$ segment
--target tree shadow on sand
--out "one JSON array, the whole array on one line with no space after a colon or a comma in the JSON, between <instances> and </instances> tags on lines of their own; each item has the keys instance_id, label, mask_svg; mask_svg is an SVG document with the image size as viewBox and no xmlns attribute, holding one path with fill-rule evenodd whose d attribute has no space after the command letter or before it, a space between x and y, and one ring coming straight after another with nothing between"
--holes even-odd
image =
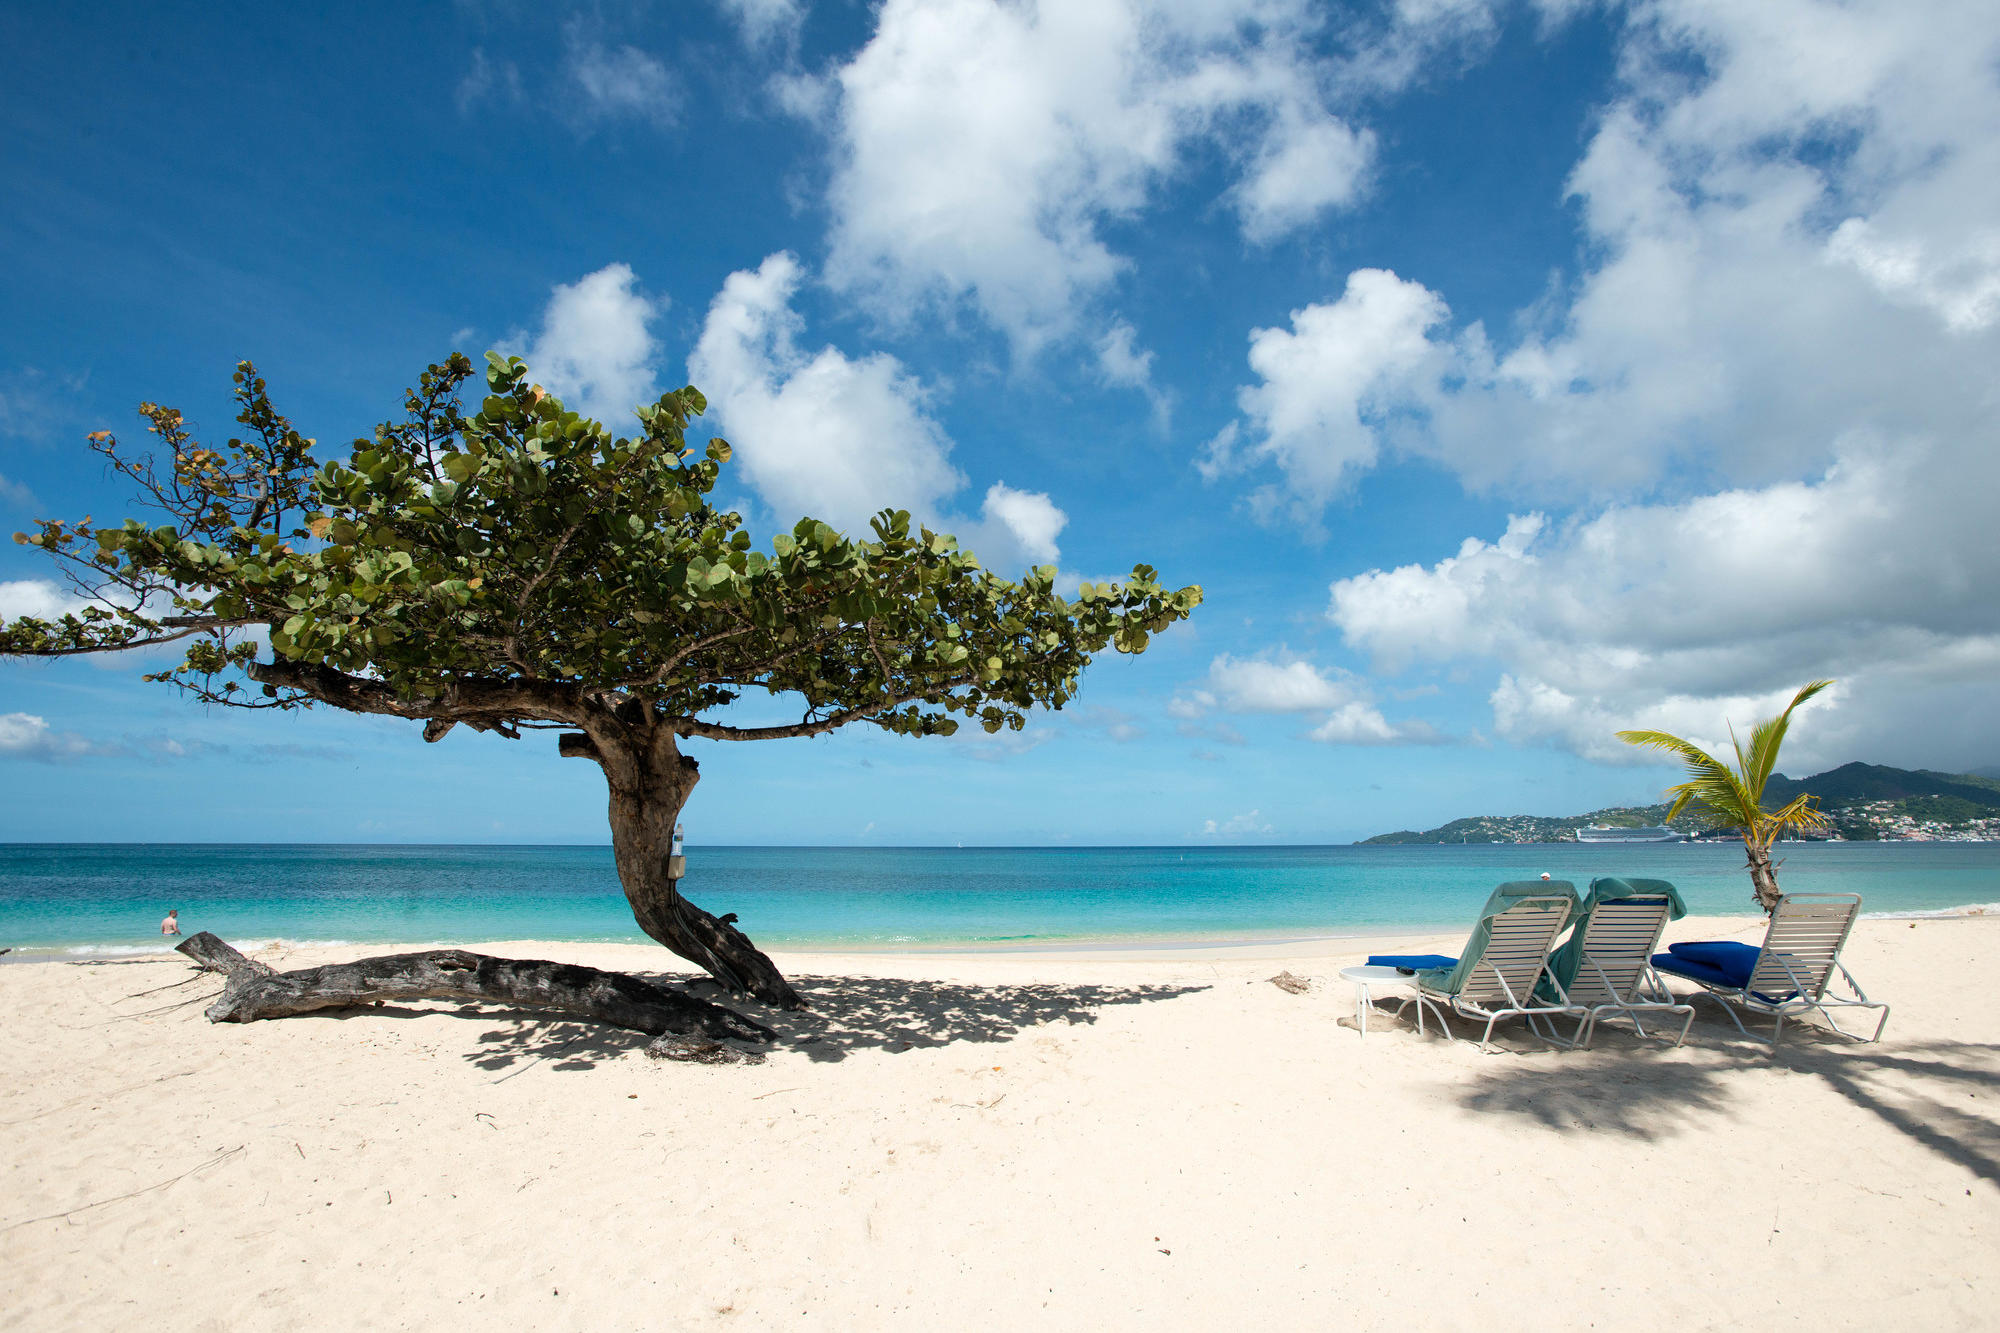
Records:
<instances>
[{"instance_id":1,"label":"tree shadow on sand","mask_svg":"<svg viewBox=\"0 0 2000 1333\"><path fill-rule=\"evenodd\" d=\"M811 1009L797 1014L732 1000L712 981L668 974L636 974L733 1008L779 1032L770 1052L799 1051L815 1062L837 1062L860 1050L879 1050L894 1054L961 1043L1003 1043L1036 1026L1058 1022L1089 1024L1104 1007L1159 1001L1206 989L1204 985L1109 986L1082 984L991 985L875 977L805 976L790 978ZM483 1069L506 1070L539 1062L557 1070L581 1070L645 1047L650 1038L640 1033L560 1019L525 1010L484 1007L476 1014L510 1024L480 1034L480 1048L465 1057Z\"/></svg>"},{"instance_id":2,"label":"tree shadow on sand","mask_svg":"<svg viewBox=\"0 0 2000 1333\"><path fill-rule=\"evenodd\" d=\"M1612 1132L1650 1141L1673 1136L1694 1123L1730 1111L1735 1089L1743 1077L1815 1077L1848 1102L1937 1155L1992 1183L2000 1184L2000 1045L1940 1040L1859 1045L1815 1027L1787 1025L1785 1043L1774 1051L1705 1016L1698 1020L1682 1052L1601 1027L1595 1051L1564 1053L1554 1060L1498 1062L1462 1098L1468 1110L1513 1115L1558 1132Z\"/></svg>"}]
</instances>

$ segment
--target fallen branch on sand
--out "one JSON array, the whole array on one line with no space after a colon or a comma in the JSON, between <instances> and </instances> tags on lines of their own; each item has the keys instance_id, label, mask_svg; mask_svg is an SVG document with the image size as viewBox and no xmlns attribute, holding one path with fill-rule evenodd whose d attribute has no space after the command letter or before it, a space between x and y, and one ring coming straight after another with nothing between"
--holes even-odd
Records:
<instances>
[{"instance_id":1,"label":"fallen branch on sand","mask_svg":"<svg viewBox=\"0 0 2000 1333\"><path fill-rule=\"evenodd\" d=\"M244 955L208 931L187 938L176 948L199 966L228 977L222 995L204 1011L211 1022L249 1022L394 999L442 998L501 1003L588 1019L654 1036L645 1053L654 1058L713 1063L752 1061L762 1056L725 1043L732 1041L764 1043L777 1034L733 1010L630 975L547 961L503 959L450 948L394 955L280 973Z\"/></svg>"},{"instance_id":2,"label":"fallen branch on sand","mask_svg":"<svg viewBox=\"0 0 2000 1333\"><path fill-rule=\"evenodd\" d=\"M0 1228L0 1232L8 1232L38 1222L66 1219L80 1213L165 1188L245 1151L248 1145L240 1145L217 1153L198 1165L165 1180L119 1195L91 1202L72 1209L22 1220Z\"/></svg>"}]
</instances>

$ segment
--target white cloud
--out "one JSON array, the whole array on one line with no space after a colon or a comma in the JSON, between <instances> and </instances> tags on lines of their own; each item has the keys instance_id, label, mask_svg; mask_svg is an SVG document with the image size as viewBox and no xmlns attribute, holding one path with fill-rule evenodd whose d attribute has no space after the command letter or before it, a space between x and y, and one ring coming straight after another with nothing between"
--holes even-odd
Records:
<instances>
[{"instance_id":1,"label":"white cloud","mask_svg":"<svg viewBox=\"0 0 2000 1333\"><path fill-rule=\"evenodd\" d=\"M747 44L756 49L781 46L789 49L796 46L806 10L804 0L720 0L721 8L737 25Z\"/></svg>"},{"instance_id":2,"label":"white cloud","mask_svg":"<svg viewBox=\"0 0 2000 1333\"><path fill-rule=\"evenodd\" d=\"M1352 204L1360 194L1375 153L1375 137L1322 112L1314 113L1303 99L1285 105L1278 113L1280 126L1267 136L1244 177L1230 193L1246 238L1257 243L1270 243L1314 221L1322 212Z\"/></svg>"},{"instance_id":3,"label":"white cloud","mask_svg":"<svg viewBox=\"0 0 2000 1333\"><path fill-rule=\"evenodd\" d=\"M690 360L690 378L704 389L736 452L737 465L761 498L783 517L812 514L847 530L865 532L868 517L886 506L930 514L966 480L949 462L949 439L926 410L927 393L896 359L881 353L854 360L829 345L813 352L797 345L805 324L789 305L804 275L795 256L781 252L768 257L757 270L732 273L710 308L704 329Z\"/></svg>"},{"instance_id":4,"label":"white cloud","mask_svg":"<svg viewBox=\"0 0 2000 1333\"><path fill-rule=\"evenodd\" d=\"M1200 724L1210 711L1219 710L1235 714L1328 714L1320 724L1305 735L1321 743L1378 745L1439 742L1443 738L1429 725L1415 721L1399 727L1391 723L1374 707L1360 683L1342 674L1331 674L1303 659L1235 658L1224 653L1213 660L1204 685L1177 694L1166 706L1166 714L1180 722L1182 735L1216 736L1218 729Z\"/></svg>"},{"instance_id":5,"label":"white cloud","mask_svg":"<svg viewBox=\"0 0 2000 1333\"><path fill-rule=\"evenodd\" d=\"M102 752L100 748L82 736L72 733L52 731L44 718L23 712L0 714L0 757L51 760L73 758Z\"/></svg>"},{"instance_id":6,"label":"white cloud","mask_svg":"<svg viewBox=\"0 0 2000 1333\"><path fill-rule=\"evenodd\" d=\"M1585 226L1584 272L1545 307L1522 312L1523 332L1510 348L1494 344L1481 324L1450 330L1444 296L1405 283L1394 351L1353 365L1339 355L1354 339L1296 317L1294 332L1259 330L1242 409L1258 440L1248 458L1276 463L1308 509L1337 495L1340 481L1390 447L1439 459L1476 488L1501 487L1548 502L1611 494L1652 483L1691 463L1736 484L1763 484L1824 469L1856 429L1894 440L1991 437L1990 370L2000 346L2000 86L2000 9L1966 2L1922 12L1882 0L1844 5L1792 0L1746 7L1662 0L1635 6L1621 58L1623 92L1605 111L1567 186ZM1360 379L1319 393L1310 373L1323 353L1330 368ZM1347 295L1322 313L1357 304L1352 280Z\"/></svg>"},{"instance_id":7,"label":"white cloud","mask_svg":"<svg viewBox=\"0 0 2000 1333\"><path fill-rule=\"evenodd\" d=\"M678 82L658 59L631 45L609 45L596 38L579 19L565 26L564 74L574 95L564 99L565 111L579 127L596 121L637 120L665 129L676 120L681 98Z\"/></svg>"},{"instance_id":8,"label":"white cloud","mask_svg":"<svg viewBox=\"0 0 2000 1333\"><path fill-rule=\"evenodd\" d=\"M1204 821L1202 832L1204 836L1235 837L1266 835L1274 831L1270 824L1263 821L1259 810L1251 810L1220 821L1209 819Z\"/></svg>"},{"instance_id":9,"label":"white cloud","mask_svg":"<svg viewBox=\"0 0 2000 1333\"><path fill-rule=\"evenodd\" d=\"M1241 414L1208 447L1205 472L1269 463L1284 481L1251 497L1306 521L1384 451L1432 458L1475 489L1502 489L1556 520L1533 514L1432 564L1368 572L1335 585L1331 616L1388 670L1409 663L1488 663L1504 681L1493 699L1500 735L1555 743L1598 758L1624 752L1604 735L1671 702L1681 722L1749 716L1806 679L1836 675L1844 687L1791 742L1800 762L1851 758L1969 765L1993 762L2000 739L2000 688L1991 672L2000 617L1989 591L2000 576L1986 498L2000 492L2000 450L1991 377L2000 347L2000 9L1971 2L1920 11L1882 1L1777 0L1746 6L1655 0L1629 8L1618 85L1567 185L1583 226L1580 271L1519 317L1508 342L1449 322L1445 294L1375 276L1406 317L1382 320L1387 346L1325 327L1343 307L1362 326L1355 288L1286 331L1259 331Z\"/></svg>"},{"instance_id":10,"label":"white cloud","mask_svg":"<svg viewBox=\"0 0 2000 1333\"><path fill-rule=\"evenodd\" d=\"M1212 441L1199 466L1210 479L1260 460L1275 461L1287 476L1285 489L1267 488L1260 503L1267 508L1287 507L1308 518L1343 489L1353 475L1375 463L1385 419L1425 376L1434 381L1444 358L1427 334L1449 315L1443 301L1430 291L1387 270L1363 269L1350 274L1340 300L1292 311L1291 329L1264 328L1251 331L1249 363L1261 381L1239 391L1239 405L1255 430L1255 441L1240 454L1234 422Z\"/></svg>"},{"instance_id":11,"label":"white cloud","mask_svg":"<svg viewBox=\"0 0 2000 1333\"><path fill-rule=\"evenodd\" d=\"M1371 160L1372 140L1331 111L1321 88L1334 77L1312 59L1308 37L1324 19L1306 0L1228 0L1176 6L1140 0L886 0L869 44L829 77L834 166L829 198L834 218L826 277L835 288L864 296L886 317L902 318L924 305L970 303L1026 356L1075 330L1080 308L1105 291L1128 264L1102 238L1103 223L1139 214L1197 141L1212 140L1240 161L1229 197L1248 237L1268 241L1356 198Z\"/></svg>"},{"instance_id":12,"label":"white cloud","mask_svg":"<svg viewBox=\"0 0 2000 1333\"><path fill-rule=\"evenodd\" d=\"M1314 712L1344 704L1353 698L1351 687L1330 678L1304 659L1281 662L1264 659L1237 659L1224 654L1212 661L1209 674L1209 690L1225 708L1233 712L1288 713Z\"/></svg>"},{"instance_id":13,"label":"white cloud","mask_svg":"<svg viewBox=\"0 0 2000 1333\"><path fill-rule=\"evenodd\" d=\"M26 617L45 620L54 620L80 609L85 603L51 580L32 579L0 582L0 623Z\"/></svg>"},{"instance_id":14,"label":"white cloud","mask_svg":"<svg viewBox=\"0 0 2000 1333\"><path fill-rule=\"evenodd\" d=\"M1136 332L1129 323L1118 321L1098 339L1096 346L1100 371L1106 385L1143 388L1149 385L1154 354L1149 350L1141 351L1136 348Z\"/></svg>"},{"instance_id":15,"label":"white cloud","mask_svg":"<svg viewBox=\"0 0 2000 1333\"><path fill-rule=\"evenodd\" d=\"M490 100L517 105L525 99L518 67L511 61L497 61L489 58L484 48L474 48L471 66L455 90L454 99L459 112L463 117Z\"/></svg>"},{"instance_id":16,"label":"white cloud","mask_svg":"<svg viewBox=\"0 0 2000 1333\"><path fill-rule=\"evenodd\" d=\"M1156 425L1164 431L1170 419L1171 405L1166 395L1154 386L1151 379L1154 354L1150 349L1142 350L1138 347L1136 330L1126 321L1117 320L1095 342L1100 381L1107 386L1133 388L1143 393L1152 405Z\"/></svg>"},{"instance_id":17,"label":"white cloud","mask_svg":"<svg viewBox=\"0 0 2000 1333\"><path fill-rule=\"evenodd\" d=\"M757 270L732 273L710 309L700 340L690 358L690 378L707 393L746 480L784 524L809 514L850 532L866 533L868 518L885 507L908 509L916 519L953 533L995 570L1059 560L1057 538L1068 519L1047 495L995 483L987 489L977 518L955 514L949 502L967 482L950 461L951 442L928 410L929 393L895 358L881 353L855 359L828 345L813 353L799 346L804 321L790 307L803 275L795 256L782 252L768 257Z\"/></svg>"},{"instance_id":18,"label":"white cloud","mask_svg":"<svg viewBox=\"0 0 2000 1333\"><path fill-rule=\"evenodd\" d=\"M1847 264L1863 274L1880 292L1894 300L1930 309L1952 332L1971 333L1991 327L2000 312L2000 227L1984 231L1966 240L1957 251L1939 258L1928 252L1925 240L1886 241L1878 238L1870 222L1852 217L1836 229L1825 250L1830 260Z\"/></svg>"},{"instance_id":19,"label":"white cloud","mask_svg":"<svg viewBox=\"0 0 2000 1333\"><path fill-rule=\"evenodd\" d=\"M1007 546L1020 552L1028 562L1036 564L1054 563L1061 557L1056 539L1068 521L1065 513L1055 506L1047 494L1016 490L996 482L987 492L982 507L982 526L992 529L992 536L1005 535Z\"/></svg>"},{"instance_id":20,"label":"white cloud","mask_svg":"<svg viewBox=\"0 0 2000 1333\"><path fill-rule=\"evenodd\" d=\"M35 367L18 367L0 378L0 437L44 441L57 439L70 427L79 426L84 416L80 401L88 380L88 374L52 374ZM26 491L17 491L13 497L25 504ZM0 498L7 498L8 493L0 489Z\"/></svg>"},{"instance_id":21,"label":"white cloud","mask_svg":"<svg viewBox=\"0 0 2000 1333\"><path fill-rule=\"evenodd\" d=\"M1336 708L1321 725L1309 733L1311 739L1327 744L1388 745L1401 743L1409 738L1388 723L1377 709L1358 702L1351 702Z\"/></svg>"},{"instance_id":22,"label":"white cloud","mask_svg":"<svg viewBox=\"0 0 2000 1333\"><path fill-rule=\"evenodd\" d=\"M1808 727L1795 731L1786 754L1796 762L1991 763L2000 728L2000 612L1989 591L2000 584L2000 549L1988 539L1990 491L1963 485L1938 489L1936 450L1869 448L1856 442L1843 460L1815 481L1734 490L1673 504L1619 506L1565 525L1517 516L1497 543L1472 540L1435 565L1372 571L1333 583L1329 615L1349 642L1392 671L1418 663L1493 662L1504 673L1492 699L1498 734L1519 741L1549 741L1594 759L1640 759L1610 736L1618 728L1668 724L1713 741L1727 719L1773 711L1801 682L1826 675L1843 682ZM1963 476L1972 463L1962 449L1952 467Z\"/></svg>"},{"instance_id":23,"label":"white cloud","mask_svg":"<svg viewBox=\"0 0 2000 1333\"><path fill-rule=\"evenodd\" d=\"M657 350L649 324L666 303L641 294L632 268L615 262L569 285L555 286L539 332L523 356L536 380L577 410L604 421L614 429L626 428L633 408L659 397L652 366Z\"/></svg>"}]
</instances>

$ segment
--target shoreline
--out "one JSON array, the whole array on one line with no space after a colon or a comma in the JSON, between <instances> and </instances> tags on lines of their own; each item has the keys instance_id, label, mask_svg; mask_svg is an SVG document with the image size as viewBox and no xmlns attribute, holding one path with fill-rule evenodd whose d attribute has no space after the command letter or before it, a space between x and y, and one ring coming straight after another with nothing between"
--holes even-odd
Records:
<instances>
[{"instance_id":1,"label":"shoreline","mask_svg":"<svg viewBox=\"0 0 2000 1333\"><path fill-rule=\"evenodd\" d=\"M1460 926L1448 922L1346 928L1335 932L1164 936L1116 935L1057 937L1035 940L913 940L905 942L860 944L843 941L754 941L769 955L870 959L917 957L1071 957L1086 961L1096 957L1136 959L1217 956L1285 958L1332 951L1349 942L1370 943L1464 933ZM663 948L643 938L608 939L545 936L442 940L372 940L257 937L227 942L249 954L277 949L286 952L396 953L455 948L478 952L496 949L635 949L652 953ZM15 945L0 958L0 966L45 963L83 964L126 961L170 961L177 957L173 945L29 945ZM1934 909L1861 913L1860 922L1943 921L2000 917L2000 901ZM1744 922L1762 923L1755 912L1688 914L1671 934L1704 921L1739 930Z\"/></svg>"}]
</instances>

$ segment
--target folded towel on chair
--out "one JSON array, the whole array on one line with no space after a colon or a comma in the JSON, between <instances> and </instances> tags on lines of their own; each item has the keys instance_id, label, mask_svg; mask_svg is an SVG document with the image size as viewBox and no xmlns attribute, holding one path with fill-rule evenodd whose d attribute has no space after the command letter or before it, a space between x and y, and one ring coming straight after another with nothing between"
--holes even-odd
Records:
<instances>
[{"instance_id":1,"label":"folded towel on chair","mask_svg":"<svg viewBox=\"0 0 2000 1333\"><path fill-rule=\"evenodd\" d=\"M1458 957L1436 954L1419 954L1415 955L1371 955L1367 960L1367 965L1404 968L1416 971L1453 968L1458 962Z\"/></svg>"},{"instance_id":2,"label":"folded towel on chair","mask_svg":"<svg viewBox=\"0 0 2000 1333\"><path fill-rule=\"evenodd\" d=\"M1731 978L1731 984L1741 985L1747 982L1761 952L1759 947L1735 941L1687 941L1670 945L1668 952L1679 959L1696 962L1718 970Z\"/></svg>"},{"instance_id":3,"label":"folded towel on chair","mask_svg":"<svg viewBox=\"0 0 2000 1333\"><path fill-rule=\"evenodd\" d=\"M1653 967L1662 972L1711 985L1740 990L1747 986L1762 951L1757 947L1734 941L1695 941L1669 945L1669 952L1653 955ZM1755 993L1757 998L1771 1004L1781 1004L1798 995L1798 990L1789 989L1777 994Z\"/></svg>"}]
</instances>

